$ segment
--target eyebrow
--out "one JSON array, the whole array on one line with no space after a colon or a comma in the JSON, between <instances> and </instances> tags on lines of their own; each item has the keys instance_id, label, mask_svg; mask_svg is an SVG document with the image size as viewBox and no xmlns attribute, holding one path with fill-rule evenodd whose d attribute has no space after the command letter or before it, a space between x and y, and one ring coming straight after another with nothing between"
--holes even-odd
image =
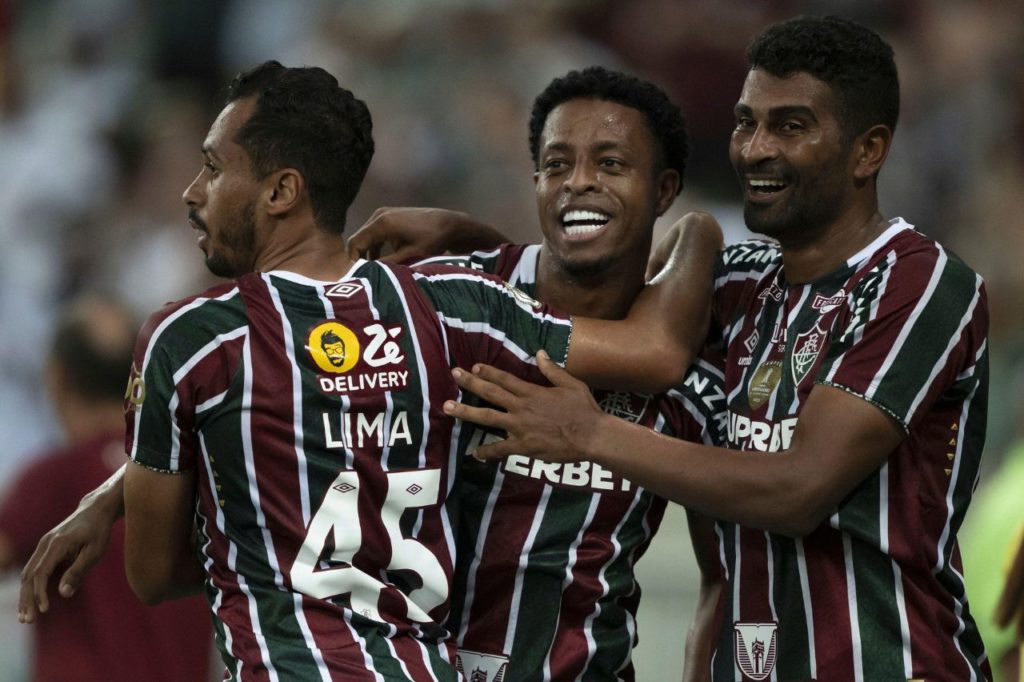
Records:
<instances>
[{"instance_id":1,"label":"eyebrow","mask_svg":"<svg viewBox=\"0 0 1024 682\"><path fill-rule=\"evenodd\" d=\"M204 143L201 148L202 154L214 160L220 160L216 152L212 146L206 143Z\"/></svg>"},{"instance_id":2,"label":"eyebrow","mask_svg":"<svg viewBox=\"0 0 1024 682\"><path fill-rule=\"evenodd\" d=\"M776 119L792 116L804 116L815 121L818 119L810 107L803 105L785 105L769 109L769 118ZM737 103L734 108L735 115L750 115L754 112L747 104Z\"/></svg>"},{"instance_id":3,"label":"eyebrow","mask_svg":"<svg viewBox=\"0 0 1024 682\"><path fill-rule=\"evenodd\" d=\"M629 148L626 144L616 141L606 140L608 141L600 141L588 147L590 150L599 152L619 149L628 150ZM571 149L570 144L563 142L553 142L544 146L541 151L542 153L550 151L561 152Z\"/></svg>"}]
</instances>

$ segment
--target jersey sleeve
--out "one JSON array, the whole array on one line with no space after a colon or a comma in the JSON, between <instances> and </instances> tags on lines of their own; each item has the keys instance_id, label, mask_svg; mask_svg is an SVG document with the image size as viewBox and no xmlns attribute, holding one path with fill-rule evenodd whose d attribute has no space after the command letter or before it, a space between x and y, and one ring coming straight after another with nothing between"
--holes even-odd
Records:
<instances>
[{"instance_id":1,"label":"jersey sleeve","mask_svg":"<svg viewBox=\"0 0 1024 682\"><path fill-rule=\"evenodd\" d=\"M672 435L688 441L709 445L718 446L725 442L724 431L727 420L723 370L717 361L719 355L710 349L706 349L689 369L683 383L667 392L661 403L661 411Z\"/></svg>"},{"instance_id":2,"label":"jersey sleeve","mask_svg":"<svg viewBox=\"0 0 1024 682\"><path fill-rule=\"evenodd\" d=\"M558 364L565 365L572 328L571 320L534 300L518 289L495 277L463 269L430 266L414 269L414 278L434 307L447 337L454 364L461 366L482 362L508 369L524 364L535 364L533 357L539 350L544 350Z\"/></svg>"},{"instance_id":3,"label":"jersey sleeve","mask_svg":"<svg viewBox=\"0 0 1024 682\"><path fill-rule=\"evenodd\" d=\"M851 312L844 327L833 331L835 335L816 379L817 383L834 386L861 397L879 407L908 431L941 398L964 399L977 389L986 359L988 318L986 295L982 279L956 258L948 254L936 244L899 257L890 251L858 284L847 300Z\"/></svg>"},{"instance_id":4,"label":"jersey sleeve","mask_svg":"<svg viewBox=\"0 0 1024 682\"><path fill-rule=\"evenodd\" d=\"M744 310L750 298L758 289L759 282L772 272L776 272L781 259L781 252L774 243L757 240L749 240L730 245L720 253L715 264L714 291L712 303L712 319L717 326L727 332L739 311ZM781 296L781 290L775 282L773 286Z\"/></svg>"},{"instance_id":5,"label":"jersey sleeve","mask_svg":"<svg viewBox=\"0 0 1024 682\"><path fill-rule=\"evenodd\" d=\"M239 308L242 304L235 288L220 297L206 295L171 305L151 316L143 328L136 343L129 389L126 398L126 451L133 461L154 470L171 473L187 471L195 466L199 445L196 429L197 415L230 380L236 369L246 328Z\"/></svg>"}]
</instances>

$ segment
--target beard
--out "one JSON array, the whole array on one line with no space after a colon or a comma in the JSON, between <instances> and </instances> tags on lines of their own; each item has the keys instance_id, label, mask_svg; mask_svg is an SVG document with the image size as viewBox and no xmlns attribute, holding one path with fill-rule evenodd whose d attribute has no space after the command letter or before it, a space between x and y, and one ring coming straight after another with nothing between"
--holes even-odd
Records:
<instances>
[{"instance_id":1,"label":"beard","mask_svg":"<svg viewBox=\"0 0 1024 682\"><path fill-rule=\"evenodd\" d=\"M212 246L207 254L205 263L209 271L216 276L226 278L235 278L252 271L254 261L255 237L256 230L254 202L250 202L243 210L234 229L226 230L219 235L220 247Z\"/></svg>"}]
</instances>

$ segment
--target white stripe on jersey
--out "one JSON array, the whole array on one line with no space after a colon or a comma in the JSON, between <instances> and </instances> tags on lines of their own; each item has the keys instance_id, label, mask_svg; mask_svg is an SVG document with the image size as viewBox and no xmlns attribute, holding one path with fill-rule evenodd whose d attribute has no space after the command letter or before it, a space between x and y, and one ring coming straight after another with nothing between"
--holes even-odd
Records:
<instances>
[{"instance_id":1,"label":"white stripe on jersey","mask_svg":"<svg viewBox=\"0 0 1024 682\"><path fill-rule=\"evenodd\" d=\"M258 618L256 601L244 578L237 570L237 545L227 536L224 516L219 504L215 504L216 514L216 525L220 533L228 544L227 567L235 577L241 591L245 596L248 603L252 633L256 640L261 652L261 657L272 680L278 680L276 669L273 665ZM239 653L232 650L233 638L227 620L218 615L218 620L223 624L225 635L225 647L236 659L235 679L240 679L243 671L243 658ZM207 471L207 476L210 487L210 493L215 501L219 499L214 474L209 462L209 455L203 434L199 432L199 441ZM214 613L218 614L223 602L223 591L215 587L216 595L212 607ZM213 563L212 557L207 554L206 570L208 577ZM209 584L213 585L212 579Z\"/></svg>"},{"instance_id":2,"label":"white stripe on jersey","mask_svg":"<svg viewBox=\"0 0 1024 682\"><path fill-rule=\"evenodd\" d=\"M511 604L509 621L507 627L503 651L511 653L518 619L518 614L522 608L521 599L525 570L528 563L529 554L540 528L552 490L552 486L545 486L541 499L537 506L528 536L522 550L517 571Z\"/></svg>"},{"instance_id":3,"label":"white stripe on jersey","mask_svg":"<svg viewBox=\"0 0 1024 682\"><path fill-rule=\"evenodd\" d=\"M503 281L481 276L470 271L428 275L413 271L413 277L417 279L424 279L431 282L459 280L472 281L491 288L512 299L523 310L540 321L563 325L570 325L569 320L546 313L540 313L519 301L509 290Z\"/></svg>"},{"instance_id":4,"label":"white stripe on jersey","mask_svg":"<svg viewBox=\"0 0 1024 682\"><path fill-rule=\"evenodd\" d=\"M239 289L235 287L221 296L214 298L200 297L185 305L171 314L160 323L152 333L143 357L142 366L139 370L140 374L144 376L149 364L152 352L159 337L168 326L186 313L199 307L210 300L227 301L239 293ZM134 434L130 457L134 458L137 451L142 409L135 412L134 421ZM172 431L178 428L172 412ZM176 431L171 437L177 439Z\"/></svg>"},{"instance_id":5,"label":"white stripe on jersey","mask_svg":"<svg viewBox=\"0 0 1024 682\"><path fill-rule=\"evenodd\" d=\"M774 587L774 555L770 533L765 530L764 535L766 546L766 554L765 558L768 583L767 592L769 606L772 616L772 620L778 623L779 619L777 609L775 604ZM772 682L778 682L777 671L774 667L769 675Z\"/></svg>"},{"instance_id":6,"label":"white stripe on jersey","mask_svg":"<svg viewBox=\"0 0 1024 682\"><path fill-rule=\"evenodd\" d=\"M586 518L580 528L576 537L568 548L568 558L561 587L561 595L573 582L573 570L578 557L578 549L584 538L586 532L593 520L601 499L599 494L591 494L591 499ZM544 682L551 682L551 656L554 645L554 638L544 661ZM557 633L562 610L559 608L559 618L555 625L555 632Z\"/></svg>"},{"instance_id":7,"label":"white stripe on jersey","mask_svg":"<svg viewBox=\"0 0 1024 682\"><path fill-rule=\"evenodd\" d=\"M912 676L912 644L903 586L902 571L897 561L892 558L891 563L893 567L897 607L900 619L904 672L904 676L909 680Z\"/></svg>"},{"instance_id":8,"label":"white stripe on jersey","mask_svg":"<svg viewBox=\"0 0 1024 682\"><path fill-rule=\"evenodd\" d=\"M940 361L936 362L927 380L913 400L909 409L907 420L913 414L924 399L934 379L945 365L954 348L958 345L964 330L971 321L976 307L981 300L980 289L982 282L980 276L975 275L975 294L970 304L958 324L957 329L950 337L948 344L941 357Z\"/></svg>"},{"instance_id":9,"label":"white stripe on jersey","mask_svg":"<svg viewBox=\"0 0 1024 682\"><path fill-rule=\"evenodd\" d=\"M740 620L741 616L740 605L740 600L741 550L741 534L739 526L734 526L734 570L735 578L733 582L734 587L733 592L733 609L732 611L734 620ZM733 659L734 672L736 682L740 682L743 678L734 654Z\"/></svg>"},{"instance_id":10,"label":"white stripe on jersey","mask_svg":"<svg viewBox=\"0 0 1024 682\"><path fill-rule=\"evenodd\" d=\"M965 438L958 438L951 468L950 480L945 498L946 508L946 517L943 530L941 534L936 548L937 558L932 570L933 575L939 572L945 567L946 555L953 550L949 545L951 537L951 523L953 515L953 498L960 472L964 442ZM963 427L967 420L977 390L976 388L964 401L958 424L961 434ZM956 378L959 380L965 378L975 372L977 365L987 348L987 339L980 347L976 354L974 363ZM956 541L955 535L951 540Z\"/></svg>"},{"instance_id":11,"label":"white stripe on jersey","mask_svg":"<svg viewBox=\"0 0 1024 682\"><path fill-rule=\"evenodd\" d=\"M923 293L915 305L914 309L904 323L897 338L893 343L889 353L865 392L865 398L870 400L900 353L909 335L916 325L918 319L927 305L931 300L945 267L948 258L944 252L940 250L939 255L928 283ZM903 421L904 427L908 425L912 412L902 415L896 415Z\"/></svg>"},{"instance_id":12,"label":"white stripe on jersey","mask_svg":"<svg viewBox=\"0 0 1024 682\"><path fill-rule=\"evenodd\" d=\"M311 516L307 472L307 459L304 449L302 382L294 346L292 327L280 298L280 292L272 283L269 275L261 274L272 302L280 318L285 353L291 370L293 415L292 420L297 471L297 482L300 490L301 510L304 528L309 528Z\"/></svg>"},{"instance_id":13,"label":"white stripe on jersey","mask_svg":"<svg viewBox=\"0 0 1024 682\"><path fill-rule=\"evenodd\" d=\"M881 301L887 292L890 278L896 258L895 252L888 252L885 257L887 267L883 270L881 280L878 286L878 291L870 306L867 315L867 321L876 320ZM857 324L850 345L855 347L861 343L867 326L866 322L860 322L856 316L851 319L850 324ZM824 381L828 382L832 381L842 365L845 356L834 363ZM852 312L856 315L856 309Z\"/></svg>"},{"instance_id":14,"label":"white stripe on jersey","mask_svg":"<svg viewBox=\"0 0 1024 682\"><path fill-rule=\"evenodd\" d=\"M482 559L489 528L495 505L500 495L504 481L504 475L499 465L481 520L480 530L477 534L474 551L474 556L468 572L462 611L462 621L457 638L457 644L461 647L464 642L471 619L471 611L475 596L476 579L480 564ZM483 438L484 432L477 430L471 436L476 442ZM453 439L453 446L458 442ZM509 610L514 614L514 608ZM471 442L470 448L475 447Z\"/></svg>"},{"instance_id":15,"label":"white stripe on jersey","mask_svg":"<svg viewBox=\"0 0 1024 682\"><path fill-rule=\"evenodd\" d=\"M863 654L859 623L859 615L857 601L856 581L853 564L851 536L847 533L842 531L843 550L845 561L848 603L854 671L854 679L858 682L863 682Z\"/></svg>"},{"instance_id":16,"label":"white stripe on jersey","mask_svg":"<svg viewBox=\"0 0 1024 682\"><path fill-rule=\"evenodd\" d=\"M222 403L228 393L228 389L223 392L214 396L195 407L195 413L198 415Z\"/></svg>"},{"instance_id":17,"label":"white stripe on jersey","mask_svg":"<svg viewBox=\"0 0 1024 682\"><path fill-rule=\"evenodd\" d=\"M792 328L801 310L810 296L812 288L809 284L801 287L801 293L796 304L790 312L785 324L787 330ZM796 414L799 406L799 391L794 389L792 402L785 409L787 410L783 416L787 414ZM780 392L773 390L770 396L767 409L767 414L772 415L776 414L776 404L777 398ZM786 309L791 288L786 288L780 312ZM772 344L770 343L766 346L770 351Z\"/></svg>"},{"instance_id":18,"label":"white stripe on jersey","mask_svg":"<svg viewBox=\"0 0 1024 682\"><path fill-rule=\"evenodd\" d=\"M817 679L816 666L816 646L812 604L803 538L794 538L797 557L797 565L801 588L807 629L810 678Z\"/></svg>"},{"instance_id":19,"label":"white stripe on jersey","mask_svg":"<svg viewBox=\"0 0 1024 682\"><path fill-rule=\"evenodd\" d=\"M533 286L537 280L537 269L541 245L539 244L532 244L525 247L522 251L518 262L511 276L508 280L513 286L517 286L521 284Z\"/></svg>"}]
</instances>

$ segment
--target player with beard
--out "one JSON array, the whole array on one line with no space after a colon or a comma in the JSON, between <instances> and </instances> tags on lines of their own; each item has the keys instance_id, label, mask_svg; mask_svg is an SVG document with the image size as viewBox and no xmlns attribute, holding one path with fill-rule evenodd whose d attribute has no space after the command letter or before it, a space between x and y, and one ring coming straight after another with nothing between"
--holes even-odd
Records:
<instances>
[{"instance_id":1,"label":"player with beard","mask_svg":"<svg viewBox=\"0 0 1024 682\"><path fill-rule=\"evenodd\" d=\"M633 570L663 518L666 500L595 464L553 465L537 458L514 455L501 464L466 460L457 485L460 524L450 629L457 634L461 670L472 679L520 682L527 680L634 679L631 651L636 642L635 618L641 592ZM656 219L667 211L682 188L688 147L683 116L663 92L651 83L598 66L557 78L535 99L529 127L542 244L504 245L460 259L441 257L422 262L457 262L499 276L531 296L570 314L618 320L642 288ZM721 373L711 363L699 361L678 389L658 395L596 390L594 398L605 412L665 434L714 445L722 441L714 418L724 407ZM356 253L377 252L388 242L399 259L445 248L475 229L464 215L439 210L383 209L348 241ZM705 575L698 617L690 636L687 663L693 676L709 658L713 635L711 619L719 581L717 549L711 522L689 513L691 532ZM468 451L500 437L479 429L460 429L459 450Z\"/></svg>"},{"instance_id":2,"label":"player with beard","mask_svg":"<svg viewBox=\"0 0 1024 682\"><path fill-rule=\"evenodd\" d=\"M715 313L726 345L727 450L667 438L604 414L586 388L542 358L539 365L555 387L543 389L486 366L460 374L459 383L509 413L449 403L447 413L508 432L507 440L479 447L477 456L542 455L554 461L593 461L673 500L723 521L717 524L727 583L717 612L721 627L712 669L714 679L929 680L991 679L991 671L965 595L957 535L977 480L985 432L987 393L987 305L983 280L955 256L899 218L887 220L879 213L876 180L888 153L898 114L899 90L892 49L875 32L845 19L800 17L768 28L748 48L749 71L737 104L730 156L741 182L748 226L778 241L741 243L725 250L716 282Z\"/></svg>"},{"instance_id":3,"label":"player with beard","mask_svg":"<svg viewBox=\"0 0 1024 682\"><path fill-rule=\"evenodd\" d=\"M453 422L441 414L442 401L457 397L451 366L482 359L526 372L533 352L544 350L593 382L662 388L662 352L688 360L708 307L701 286L721 236L713 222L697 215L678 244L676 266L639 297L624 320L567 319L551 312L500 280L459 268L432 267L413 270L348 258L342 234L347 213L373 154L370 117L364 105L321 68L289 69L270 61L232 80L225 105L202 145L203 169L182 196L210 270L236 279L155 312L139 336L126 403L128 466L84 506L105 511L123 505L126 519L126 570L134 591L149 604L205 588L216 623L217 642L231 679L364 679L455 680L452 648L445 628L453 560L448 500L460 456L451 445ZM19 617L31 622L46 579L27 578L29 592ZM83 545L50 542L39 563L78 555ZM642 331L653 339L649 348L629 343ZM337 337L346 347L343 357L328 349Z\"/></svg>"}]
</instances>

